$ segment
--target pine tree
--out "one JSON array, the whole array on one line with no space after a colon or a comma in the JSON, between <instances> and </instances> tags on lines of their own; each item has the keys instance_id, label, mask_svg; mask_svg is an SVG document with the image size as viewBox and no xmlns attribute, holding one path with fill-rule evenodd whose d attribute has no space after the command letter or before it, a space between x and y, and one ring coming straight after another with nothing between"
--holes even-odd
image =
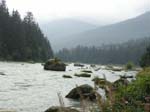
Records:
<instances>
[{"instance_id":1,"label":"pine tree","mask_svg":"<svg viewBox=\"0 0 150 112\"><path fill-rule=\"evenodd\" d=\"M5 0L1 0L3 1L0 4L0 59L3 60L25 61L31 61L29 60L37 61L41 61L46 60L49 58L53 57L53 52L49 42L42 32L39 26L36 22L32 13L30 12L27 13L23 20L22 20L18 11L13 11L11 15L9 13Z\"/></svg>"},{"instance_id":2,"label":"pine tree","mask_svg":"<svg viewBox=\"0 0 150 112\"><path fill-rule=\"evenodd\" d=\"M1 49L2 54L1 52L2 57L9 58L8 53L9 52L7 48L9 46L7 42L8 40L9 42L9 34L10 36L9 32L10 20L9 11L8 13L8 8L7 8L5 0L2 0L1 4L0 2L0 25L1 29L0 27L1 31L1 47L4 49Z\"/></svg>"}]
</instances>

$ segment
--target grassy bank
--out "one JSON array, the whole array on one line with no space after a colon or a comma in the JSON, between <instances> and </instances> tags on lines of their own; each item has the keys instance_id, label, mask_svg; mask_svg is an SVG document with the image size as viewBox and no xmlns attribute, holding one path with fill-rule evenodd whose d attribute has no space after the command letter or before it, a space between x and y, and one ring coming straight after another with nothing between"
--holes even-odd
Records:
<instances>
[{"instance_id":1,"label":"grassy bank","mask_svg":"<svg viewBox=\"0 0 150 112\"><path fill-rule=\"evenodd\" d=\"M145 68L137 74L136 78L129 83L127 84L119 84L116 89L111 85L105 85L105 89L107 90L106 95L107 95L107 99L104 101L103 102L101 98L99 98L99 108L101 111L102 112L150 112L150 68Z\"/></svg>"}]
</instances>

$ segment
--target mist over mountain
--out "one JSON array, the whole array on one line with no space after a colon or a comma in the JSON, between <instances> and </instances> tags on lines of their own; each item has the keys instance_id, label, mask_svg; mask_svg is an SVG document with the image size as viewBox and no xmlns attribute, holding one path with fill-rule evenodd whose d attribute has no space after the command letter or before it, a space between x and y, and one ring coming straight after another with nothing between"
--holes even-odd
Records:
<instances>
[{"instance_id":1,"label":"mist over mountain","mask_svg":"<svg viewBox=\"0 0 150 112\"><path fill-rule=\"evenodd\" d=\"M150 12L147 12L143 14L132 19L131 19L117 23L105 26L96 26L86 23L79 21L68 19L58 21L54 21L50 23L43 25L44 26L40 25L43 30L47 35L51 41L52 43L53 49L56 50L64 48L70 48L74 47L78 45L87 46L99 46L102 44L106 44L123 42L132 39L136 39L144 37L148 37L150 34Z\"/></svg>"},{"instance_id":2,"label":"mist over mountain","mask_svg":"<svg viewBox=\"0 0 150 112\"><path fill-rule=\"evenodd\" d=\"M150 34L150 29L150 12L148 12L135 18L131 19L121 22L115 24L109 25L84 32L74 35L72 35L68 37L64 37L64 40L67 40L61 43L60 48L64 47L68 48L70 47L74 47L78 45L89 46L99 46L104 43L104 44L117 43L126 41L131 39L135 39L144 37L148 37ZM66 42L67 44L67 45L65 44Z\"/></svg>"},{"instance_id":3,"label":"mist over mountain","mask_svg":"<svg viewBox=\"0 0 150 112\"><path fill-rule=\"evenodd\" d=\"M58 45L63 44L64 44L65 40L63 39L69 39L67 38L63 38L65 37L69 37L70 39L69 35L73 35L86 31L93 29L97 27L96 25L85 22L79 20L73 19L59 19L61 20L50 21L52 22L41 23L40 25L42 29L49 39L51 41L53 49L56 50L61 48L62 47Z\"/></svg>"}]
</instances>

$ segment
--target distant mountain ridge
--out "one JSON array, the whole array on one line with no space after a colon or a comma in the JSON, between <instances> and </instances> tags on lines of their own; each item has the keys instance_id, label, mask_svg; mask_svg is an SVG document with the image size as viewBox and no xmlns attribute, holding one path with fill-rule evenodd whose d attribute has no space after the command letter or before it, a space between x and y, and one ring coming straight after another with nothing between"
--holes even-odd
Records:
<instances>
[{"instance_id":1,"label":"distant mountain ridge","mask_svg":"<svg viewBox=\"0 0 150 112\"><path fill-rule=\"evenodd\" d=\"M73 20L68 19L60 21L55 21L51 26L51 24L47 24L47 31L46 33L50 40L51 40L54 51L56 47L56 49L69 48L75 47L79 45L86 46L99 46L102 44L107 44L124 42L132 39L136 39L150 36L150 12L147 12L143 14L134 18L128 20L113 24L104 26L96 26L82 22L75 22L75 20L71 21ZM54 32L54 35L50 33L50 32ZM45 28L43 27L42 27L43 29Z\"/></svg>"},{"instance_id":2,"label":"distant mountain ridge","mask_svg":"<svg viewBox=\"0 0 150 112\"><path fill-rule=\"evenodd\" d=\"M52 44L53 49L55 49L56 50L60 43L61 42L65 41L64 40L63 36L64 37L68 37L66 36L72 35L83 32L89 30L96 28L98 26L89 23L74 19L63 19L61 20L56 20L49 22L40 25L45 34L47 35Z\"/></svg>"},{"instance_id":3,"label":"distant mountain ridge","mask_svg":"<svg viewBox=\"0 0 150 112\"><path fill-rule=\"evenodd\" d=\"M95 29L80 33L73 35L72 35L69 37L64 37L64 41L65 40L67 41L63 43L61 43L60 48L64 47L66 48L70 47L74 47L78 45L87 46L99 46L102 44L118 43L127 41L132 39L136 39L145 37L149 37L150 35L150 12L146 12L148 13L143 14L132 19L131 19L121 22L114 24L101 27L99 27ZM68 43L66 47L65 44L65 43Z\"/></svg>"}]
</instances>

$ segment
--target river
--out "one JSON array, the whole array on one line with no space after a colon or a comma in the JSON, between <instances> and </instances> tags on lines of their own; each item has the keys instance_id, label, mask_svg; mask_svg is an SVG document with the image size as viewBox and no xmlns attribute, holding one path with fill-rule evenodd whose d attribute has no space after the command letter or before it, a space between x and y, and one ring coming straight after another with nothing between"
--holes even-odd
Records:
<instances>
[{"instance_id":1,"label":"river","mask_svg":"<svg viewBox=\"0 0 150 112\"><path fill-rule=\"evenodd\" d=\"M74 74L80 72L82 68L78 67L74 67L71 63L67 68L66 72L45 71L40 63L32 64L28 63L24 63L18 62L19 63L11 62L0 62L0 74L1 72L0 79L0 108L5 109L12 109L17 111L18 112L42 112L51 106L59 106L59 103L57 93L61 93L62 96L64 100L65 106L74 106L79 104L79 102L69 99L65 98L65 95L72 89L77 85L86 84L93 86L93 82L91 80L96 76L103 77L104 74L108 80L112 82L118 79L120 74L121 75L125 75L124 74L130 75L134 75L138 72L134 71L130 71L112 72L111 70L107 70L106 71L105 66L98 66L102 68L101 69L97 71L96 71L88 65L87 64L85 68L93 71L92 77L91 78L87 78L75 77ZM70 75L74 78L68 79L66 79L62 77L64 75Z\"/></svg>"}]
</instances>

